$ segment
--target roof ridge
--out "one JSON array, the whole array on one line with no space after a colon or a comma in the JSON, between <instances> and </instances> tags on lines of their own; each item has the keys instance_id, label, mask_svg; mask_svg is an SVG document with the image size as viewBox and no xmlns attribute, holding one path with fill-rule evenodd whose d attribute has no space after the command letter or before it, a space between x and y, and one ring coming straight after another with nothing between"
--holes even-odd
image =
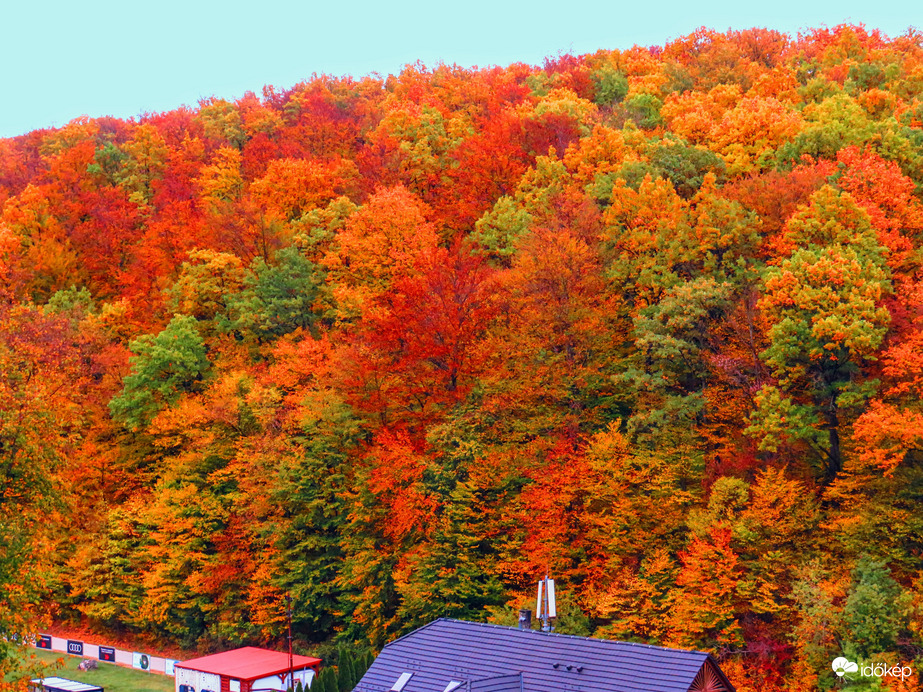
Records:
<instances>
[{"instance_id":1,"label":"roof ridge","mask_svg":"<svg viewBox=\"0 0 923 692\"><path fill-rule=\"evenodd\" d=\"M584 636L530 629L526 630L512 626L442 617L429 623L426 627L442 621L449 622L454 622L488 628L511 630L518 632L529 632L537 635L568 638L594 642L602 642L648 649L699 654L713 658L712 654L708 652L690 649L685 649L611 639Z\"/></svg>"},{"instance_id":2,"label":"roof ridge","mask_svg":"<svg viewBox=\"0 0 923 692\"><path fill-rule=\"evenodd\" d=\"M441 621L450 621L467 622L460 620L455 620L451 618L446 618L442 617L425 624L385 644L382 648L382 650L408 637L432 626Z\"/></svg>"}]
</instances>

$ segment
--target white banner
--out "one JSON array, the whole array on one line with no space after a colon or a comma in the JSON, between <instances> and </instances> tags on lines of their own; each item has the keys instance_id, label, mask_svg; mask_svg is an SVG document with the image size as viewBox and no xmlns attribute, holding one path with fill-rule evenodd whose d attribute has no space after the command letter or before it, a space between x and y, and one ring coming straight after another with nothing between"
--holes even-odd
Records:
<instances>
[{"instance_id":1,"label":"white banner","mask_svg":"<svg viewBox=\"0 0 923 692\"><path fill-rule=\"evenodd\" d=\"M138 652L133 652L97 644L90 644L75 640L69 640L48 635L40 635L36 641L31 642L32 646L103 661L113 662L119 665L128 666L141 670L175 676L174 668L178 660L158 657Z\"/></svg>"}]
</instances>

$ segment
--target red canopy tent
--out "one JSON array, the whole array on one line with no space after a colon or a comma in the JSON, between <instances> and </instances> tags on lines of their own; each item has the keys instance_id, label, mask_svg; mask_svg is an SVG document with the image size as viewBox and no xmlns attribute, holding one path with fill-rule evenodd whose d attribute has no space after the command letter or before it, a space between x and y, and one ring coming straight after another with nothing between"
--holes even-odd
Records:
<instances>
[{"instance_id":1,"label":"red canopy tent","mask_svg":"<svg viewBox=\"0 0 923 692\"><path fill-rule=\"evenodd\" d=\"M252 647L242 648L185 661L175 665L176 692L254 692L258 690L284 690L291 686L289 657L287 653ZM306 689L315 673L320 669L321 659L293 654L291 664L294 682L301 680Z\"/></svg>"}]
</instances>

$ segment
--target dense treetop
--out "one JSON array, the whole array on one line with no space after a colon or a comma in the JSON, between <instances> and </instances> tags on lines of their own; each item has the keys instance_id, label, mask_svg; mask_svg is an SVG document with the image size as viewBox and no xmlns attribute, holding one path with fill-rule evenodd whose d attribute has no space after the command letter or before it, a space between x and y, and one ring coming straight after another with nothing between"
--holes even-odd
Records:
<instances>
[{"instance_id":1,"label":"dense treetop","mask_svg":"<svg viewBox=\"0 0 923 692\"><path fill-rule=\"evenodd\" d=\"M561 631L713 651L739 691L829 689L832 659L923 663L923 35L890 38L854 25L790 36L763 29L718 33L704 29L667 44L483 69L412 65L388 79L317 76L295 86L127 120L85 118L0 143L0 632L25 632L47 618L200 649L280 640L290 593L296 637L307 647L337 640L376 647L440 615L511 623L546 571L558 580Z\"/></svg>"}]
</instances>

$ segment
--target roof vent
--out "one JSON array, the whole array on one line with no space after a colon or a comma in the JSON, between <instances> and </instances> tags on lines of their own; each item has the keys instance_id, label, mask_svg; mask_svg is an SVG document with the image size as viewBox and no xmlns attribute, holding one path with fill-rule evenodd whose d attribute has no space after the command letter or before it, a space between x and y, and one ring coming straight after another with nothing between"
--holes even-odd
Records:
<instances>
[{"instance_id":1,"label":"roof vent","mask_svg":"<svg viewBox=\"0 0 923 692\"><path fill-rule=\"evenodd\" d=\"M400 676L390 689L390 692L402 692L403 689L412 677L414 673L404 672Z\"/></svg>"},{"instance_id":2,"label":"roof vent","mask_svg":"<svg viewBox=\"0 0 923 692\"><path fill-rule=\"evenodd\" d=\"M442 692L452 692L464 684L458 681L453 680L448 683Z\"/></svg>"},{"instance_id":3,"label":"roof vent","mask_svg":"<svg viewBox=\"0 0 923 692\"><path fill-rule=\"evenodd\" d=\"M554 669L558 669L559 668L561 664L558 662L556 662L552 664L552 666Z\"/></svg>"}]
</instances>

